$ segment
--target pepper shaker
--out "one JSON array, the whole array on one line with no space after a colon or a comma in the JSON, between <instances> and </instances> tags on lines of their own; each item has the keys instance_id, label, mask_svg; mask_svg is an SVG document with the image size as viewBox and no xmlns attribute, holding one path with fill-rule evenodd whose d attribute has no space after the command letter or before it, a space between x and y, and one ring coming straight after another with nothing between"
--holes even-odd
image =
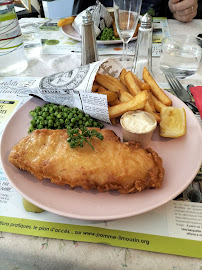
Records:
<instances>
[{"instance_id":1,"label":"pepper shaker","mask_svg":"<svg viewBox=\"0 0 202 270\"><path fill-rule=\"evenodd\" d=\"M146 67L150 73L152 70L152 35L153 29L152 22L152 18L147 12L142 18L140 28L139 26L138 35L138 41L136 50L136 54L134 60L132 71L141 79L142 79L143 68Z\"/></svg>"},{"instance_id":2,"label":"pepper shaker","mask_svg":"<svg viewBox=\"0 0 202 270\"><path fill-rule=\"evenodd\" d=\"M84 65L94 62L98 60L97 47L94 28L94 22L93 22L91 13L88 11L86 11L86 15L82 17L83 21L82 22L82 49L81 60L81 64Z\"/></svg>"}]
</instances>

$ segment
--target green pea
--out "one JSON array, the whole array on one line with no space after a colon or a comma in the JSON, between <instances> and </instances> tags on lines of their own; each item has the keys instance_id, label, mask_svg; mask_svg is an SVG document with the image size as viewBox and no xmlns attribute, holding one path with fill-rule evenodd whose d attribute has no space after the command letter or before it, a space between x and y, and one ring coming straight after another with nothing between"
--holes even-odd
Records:
<instances>
[{"instance_id":1,"label":"green pea","mask_svg":"<svg viewBox=\"0 0 202 270\"><path fill-rule=\"evenodd\" d=\"M44 120L40 120L39 123L39 124L44 125Z\"/></svg>"},{"instance_id":2,"label":"green pea","mask_svg":"<svg viewBox=\"0 0 202 270\"><path fill-rule=\"evenodd\" d=\"M46 107L44 107L43 110L44 112L48 112L48 108Z\"/></svg>"},{"instance_id":3,"label":"green pea","mask_svg":"<svg viewBox=\"0 0 202 270\"><path fill-rule=\"evenodd\" d=\"M63 119L59 119L60 124L64 124L65 121Z\"/></svg>"},{"instance_id":4,"label":"green pea","mask_svg":"<svg viewBox=\"0 0 202 270\"><path fill-rule=\"evenodd\" d=\"M33 130L29 128L28 133L28 134L32 132Z\"/></svg>"},{"instance_id":5,"label":"green pea","mask_svg":"<svg viewBox=\"0 0 202 270\"><path fill-rule=\"evenodd\" d=\"M34 117L35 115L36 117L36 112L34 111L32 111L31 110L30 115Z\"/></svg>"},{"instance_id":6,"label":"green pea","mask_svg":"<svg viewBox=\"0 0 202 270\"><path fill-rule=\"evenodd\" d=\"M63 115L64 118L67 118L68 117L68 113L66 112L64 112Z\"/></svg>"},{"instance_id":7,"label":"green pea","mask_svg":"<svg viewBox=\"0 0 202 270\"><path fill-rule=\"evenodd\" d=\"M36 125L36 124L35 120L32 119L31 122L31 124L34 128Z\"/></svg>"},{"instance_id":8,"label":"green pea","mask_svg":"<svg viewBox=\"0 0 202 270\"><path fill-rule=\"evenodd\" d=\"M54 110L51 106L49 109L49 113L52 113Z\"/></svg>"},{"instance_id":9,"label":"green pea","mask_svg":"<svg viewBox=\"0 0 202 270\"><path fill-rule=\"evenodd\" d=\"M41 109L41 107L40 106L36 106L35 111L40 111Z\"/></svg>"},{"instance_id":10,"label":"green pea","mask_svg":"<svg viewBox=\"0 0 202 270\"><path fill-rule=\"evenodd\" d=\"M43 112L42 115L43 117L47 117L48 115L48 113L47 112Z\"/></svg>"},{"instance_id":11,"label":"green pea","mask_svg":"<svg viewBox=\"0 0 202 270\"><path fill-rule=\"evenodd\" d=\"M74 119L73 117L71 120L71 123L75 123L76 121L75 117Z\"/></svg>"}]
</instances>

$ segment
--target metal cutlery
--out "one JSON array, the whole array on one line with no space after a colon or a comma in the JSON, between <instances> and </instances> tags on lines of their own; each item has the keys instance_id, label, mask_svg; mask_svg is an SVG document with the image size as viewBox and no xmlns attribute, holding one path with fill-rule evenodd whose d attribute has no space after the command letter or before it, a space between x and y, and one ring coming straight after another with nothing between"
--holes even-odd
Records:
<instances>
[{"instance_id":1,"label":"metal cutlery","mask_svg":"<svg viewBox=\"0 0 202 270\"><path fill-rule=\"evenodd\" d=\"M194 87L194 85L190 84L188 85L187 86L187 92L188 92L190 96L192 101L193 101L193 97L191 92L190 89L192 87Z\"/></svg>"},{"instance_id":2,"label":"metal cutlery","mask_svg":"<svg viewBox=\"0 0 202 270\"><path fill-rule=\"evenodd\" d=\"M179 81L174 75L175 74L169 73L165 73L167 74L164 74L171 88L178 98L180 99L187 105L191 108L193 112L198 112L198 109L194 102L192 100L192 95L189 89L188 92L182 85Z\"/></svg>"}]
</instances>

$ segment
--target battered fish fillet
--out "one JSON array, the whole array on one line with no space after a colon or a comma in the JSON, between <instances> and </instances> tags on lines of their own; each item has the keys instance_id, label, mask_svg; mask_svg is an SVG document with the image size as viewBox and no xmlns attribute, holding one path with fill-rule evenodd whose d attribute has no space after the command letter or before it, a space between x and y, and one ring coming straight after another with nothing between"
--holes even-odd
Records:
<instances>
[{"instance_id":1,"label":"battered fish fillet","mask_svg":"<svg viewBox=\"0 0 202 270\"><path fill-rule=\"evenodd\" d=\"M71 149L67 140L68 136L66 130L51 130L43 129L34 131L14 146L9 155L9 161L18 168L28 171L40 180L47 178L57 185L68 185L72 188L80 186L87 190L96 189L101 192L111 190L117 190L121 193L131 193L150 188L160 188L163 180L164 170L162 163L162 159L151 148L143 149L136 143L132 142L124 143L120 142L120 138L111 130L103 129L104 130L97 129L104 137L103 142L94 136L92 139L92 144L95 150L93 150L86 142L83 148L79 147Z\"/></svg>"}]
</instances>

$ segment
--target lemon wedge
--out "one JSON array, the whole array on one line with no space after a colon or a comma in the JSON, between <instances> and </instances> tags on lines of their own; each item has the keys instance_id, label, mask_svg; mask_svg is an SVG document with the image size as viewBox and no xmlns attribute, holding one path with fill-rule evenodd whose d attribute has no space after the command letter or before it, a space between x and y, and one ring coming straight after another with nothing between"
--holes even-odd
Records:
<instances>
[{"instance_id":1,"label":"lemon wedge","mask_svg":"<svg viewBox=\"0 0 202 270\"><path fill-rule=\"evenodd\" d=\"M34 205L25 199L23 197L23 203L24 209L28 212L40 213L44 211L44 210Z\"/></svg>"},{"instance_id":2,"label":"lemon wedge","mask_svg":"<svg viewBox=\"0 0 202 270\"><path fill-rule=\"evenodd\" d=\"M165 107L161 110L160 114L161 118L160 127L160 136L165 137L175 138L178 137L185 135L186 131L186 114L184 108Z\"/></svg>"}]
</instances>

